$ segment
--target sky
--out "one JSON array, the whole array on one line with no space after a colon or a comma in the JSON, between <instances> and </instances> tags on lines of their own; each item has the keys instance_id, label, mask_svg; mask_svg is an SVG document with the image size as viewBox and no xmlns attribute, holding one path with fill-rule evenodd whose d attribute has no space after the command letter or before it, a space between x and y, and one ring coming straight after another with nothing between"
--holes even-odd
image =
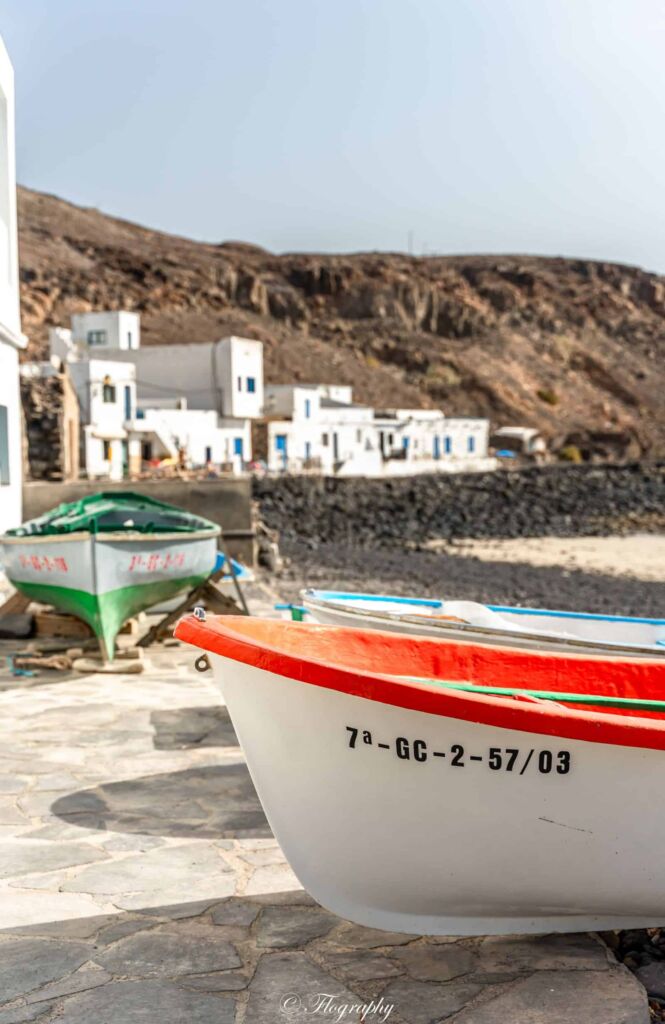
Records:
<instances>
[{"instance_id":1,"label":"sky","mask_svg":"<svg viewBox=\"0 0 665 1024\"><path fill-rule=\"evenodd\" d=\"M422 253L518 252L615 260L665 272L665 5L662 0L214 0L0 0L0 29L15 68L17 95L17 173L22 184L156 228L209 241L244 240L278 252L383 250Z\"/></svg>"}]
</instances>

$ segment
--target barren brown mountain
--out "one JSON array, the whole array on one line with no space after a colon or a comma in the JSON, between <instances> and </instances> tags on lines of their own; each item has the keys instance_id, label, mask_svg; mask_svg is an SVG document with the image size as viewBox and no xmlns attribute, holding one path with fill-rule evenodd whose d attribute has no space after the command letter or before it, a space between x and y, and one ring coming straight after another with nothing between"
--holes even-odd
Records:
<instances>
[{"instance_id":1,"label":"barren brown mountain","mask_svg":"<svg viewBox=\"0 0 665 1024\"><path fill-rule=\"evenodd\" d=\"M489 415L494 423L521 423L541 427L557 447L569 443L610 455L662 454L665 447L665 279L633 267L587 260L525 256L412 257L403 254L363 253L349 255L275 254L244 243L207 244L161 233L26 189L19 189L22 324L30 339L28 358L44 354L49 325L67 325L71 312L122 307L141 312L143 344L209 341L231 332L261 339L264 343L268 381L341 382L354 385L356 399L380 406L439 406L451 414Z\"/></svg>"}]
</instances>

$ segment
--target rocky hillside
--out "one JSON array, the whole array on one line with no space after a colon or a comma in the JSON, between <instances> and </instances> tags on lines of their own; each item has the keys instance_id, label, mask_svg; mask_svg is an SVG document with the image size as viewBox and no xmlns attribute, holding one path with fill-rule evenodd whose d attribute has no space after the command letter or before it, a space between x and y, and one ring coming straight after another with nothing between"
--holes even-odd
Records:
<instances>
[{"instance_id":1,"label":"rocky hillside","mask_svg":"<svg viewBox=\"0 0 665 1024\"><path fill-rule=\"evenodd\" d=\"M523 423L541 427L556 446L574 443L587 450L626 458L665 451L665 279L630 266L572 259L519 256L412 257L402 254L365 253L349 255L293 254L276 255L244 243L205 244L157 232L23 188L19 200L23 326L31 341L29 357L43 354L49 325L66 324L73 311L120 307L141 312L144 343L211 340L231 331L264 340L268 380L335 381L354 384L356 398L380 406L440 406L451 414L489 415L495 423Z\"/></svg>"}]
</instances>

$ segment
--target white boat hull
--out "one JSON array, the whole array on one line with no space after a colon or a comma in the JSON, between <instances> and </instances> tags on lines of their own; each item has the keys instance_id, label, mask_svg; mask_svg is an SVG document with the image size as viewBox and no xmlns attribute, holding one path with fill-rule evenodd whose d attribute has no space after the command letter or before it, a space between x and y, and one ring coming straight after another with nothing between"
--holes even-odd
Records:
<instances>
[{"instance_id":1,"label":"white boat hull","mask_svg":"<svg viewBox=\"0 0 665 1024\"><path fill-rule=\"evenodd\" d=\"M329 910L365 926L410 933L472 935L648 927L665 924L665 751L585 741L502 728L401 707L302 682L216 654L208 655L244 751L255 786L275 835L303 886ZM515 687L528 687L530 679L514 679Z\"/></svg>"}]
</instances>

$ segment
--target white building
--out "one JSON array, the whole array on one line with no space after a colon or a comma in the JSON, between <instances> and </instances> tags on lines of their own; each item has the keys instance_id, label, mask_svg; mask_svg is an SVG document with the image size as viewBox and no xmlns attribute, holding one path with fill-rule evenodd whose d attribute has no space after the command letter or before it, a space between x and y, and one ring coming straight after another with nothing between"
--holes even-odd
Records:
<instances>
[{"instance_id":1,"label":"white building","mask_svg":"<svg viewBox=\"0 0 665 1024\"><path fill-rule=\"evenodd\" d=\"M429 472L492 469L497 464L488 455L489 421L482 419L447 418L440 410L394 409L377 412L370 407L352 404L352 390L349 386L309 385L267 385L265 406L266 428L262 454L270 471L313 472L343 476L390 476Z\"/></svg>"},{"instance_id":2,"label":"white building","mask_svg":"<svg viewBox=\"0 0 665 1024\"><path fill-rule=\"evenodd\" d=\"M140 315L127 311L102 311L77 314L71 315L71 329L57 327L49 330L50 353L66 362L82 359L112 357L115 353L138 350L140 346Z\"/></svg>"},{"instance_id":3,"label":"white building","mask_svg":"<svg viewBox=\"0 0 665 1024\"><path fill-rule=\"evenodd\" d=\"M148 409L171 405L178 399L184 398L188 409L213 410L226 419L253 419L261 416L264 403L263 346L259 341L237 337L227 337L215 342L190 344L154 345L132 351L116 350L111 357L119 360L130 361L135 365L139 404Z\"/></svg>"},{"instance_id":4,"label":"white building","mask_svg":"<svg viewBox=\"0 0 665 1024\"><path fill-rule=\"evenodd\" d=\"M88 477L118 479L138 473L145 464L154 464L166 459L195 468L211 465L239 473L252 458L251 419L261 416L263 401L263 372L262 343L232 336L214 343L140 347L140 319L138 314L116 311L73 315L71 329L52 328L50 332L51 356L67 363L79 399L83 437L81 450Z\"/></svg>"},{"instance_id":5,"label":"white building","mask_svg":"<svg viewBox=\"0 0 665 1024\"><path fill-rule=\"evenodd\" d=\"M100 359L81 359L68 364L69 373L78 399L82 438L83 463L88 477L120 480L129 473L131 462L140 456L140 446L131 434L131 425L136 413L136 395L135 372L133 365Z\"/></svg>"},{"instance_id":6,"label":"white building","mask_svg":"<svg viewBox=\"0 0 665 1024\"><path fill-rule=\"evenodd\" d=\"M0 532L20 524L22 513L22 448L19 388L18 353L27 343L20 326L15 167L14 107L14 84L13 69L4 45L0 38Z\"/></svg>"}]
</instances>

